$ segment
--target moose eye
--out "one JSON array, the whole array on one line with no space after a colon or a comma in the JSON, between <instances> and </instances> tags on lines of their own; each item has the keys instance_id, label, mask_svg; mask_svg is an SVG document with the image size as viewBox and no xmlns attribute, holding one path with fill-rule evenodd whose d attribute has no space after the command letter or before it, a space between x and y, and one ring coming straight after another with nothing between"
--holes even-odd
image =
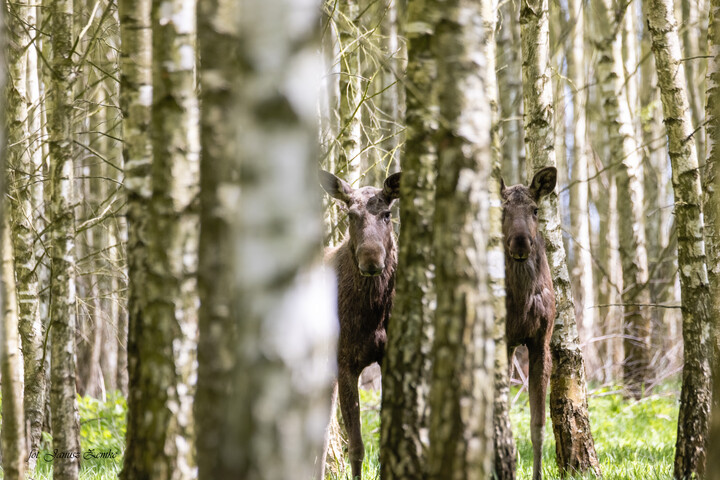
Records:
<instances>
[{"instance_id":1,"label":"moose eye","mask_svg":"<svg viewBox=\"0 0 720 480\"><path fill-rule=\"evenodd\" d=\"M538 215L538 208L534 208L533 215L536 216Z\"/></svg>"},{"instance_id":2,"label":"moose eye","mask_svg":"<svg viewBox=\"0 0 720 480\"><path fill-rule=\"evenodd\" d=\"M390 211L386 211L381 213L381 218L382 218L384 222L389 223L390 221L391 213Z\"/></svg>"}]
</instances>

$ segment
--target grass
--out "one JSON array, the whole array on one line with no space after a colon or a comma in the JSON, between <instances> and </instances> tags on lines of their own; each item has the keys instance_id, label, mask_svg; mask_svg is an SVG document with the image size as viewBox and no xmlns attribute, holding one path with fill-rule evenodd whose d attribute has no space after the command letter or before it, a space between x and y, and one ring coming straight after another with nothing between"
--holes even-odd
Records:
<instances>
[{"instance_id":1,"label":"grass","mask_svg":"<svg viewBox=\"0 0 720 480\"><path fill-rule=\"evenodd\" d=\"M79 476L80 480L117 480L122 466L122 454L124 450L126 407L126 400L117 392L108 394L106 403L90 397L78 397L80 420L81 450L81 468ZM44 432L40 450L37 454L38 462L32 477L28 475L27 479L40 480L50 480L52 476L52 451L51 446L52 438ZM4 477L0 469L0 478ZM114 458L104 458L114 455Z\"/></svg>"},{"instance_id":2,"label":"grass","mask_svg":"<svg viewBox=\"0 0 720 480\"><path fill-rule=\"evenodd\" d=\"M593 435L604 480L651 480L672 479L672 474L677 421L679 389L678 384L669 384L639 401L628 400L607 387L593 392L588 401ZM366 452L363 468L363 479L379 480L379 416L380 392L361 391L361 403L362 429ZM517 467L517 480L529 480L532 476L532 447L529 428L529 410L527 392L518 394L510 414L513 432L518 452ZM543 457L543 479L560 479L555 459L555 443L548 414ZM338 474L331 474L326 477L331 480L344 480L350 478L350 467L348 461ZM567 478L595 478L594 474ZM516 389L511 397L515 398Z\"/></svg>"},{"instance_id":3,"label":"grass","mask_svg":"<svg viewBox=\"0 0 720 480\"><path fill-rule=\"evenodd\" d=\"M671 389L677 385L668 385L665 390L637 401L628 400L606 388L597 391L588 399L592 432L604 480L648 480L672 478L678 407L677 392ZM532 448L529 429L529 410L527 394L523 392L511 410L511 421L518 451L517 480L532 479ZM543 456L543 477L550 479L559 478L555 457L555 443L548 415ZM594 474L569 478L595 478Z\"/></svg>"},{"instance_id":4,"label":"grass","mask_svg":"<svg viewBox=\"0 0 720 480\"><path fill-rule=\"evenodd\" d=\"M609 389L598 389L589 399L592 430L604 480L651 480L670 479L672 474L679 388L678 384L668 384L654 394L639 401L628 400ZM113 452L120 453L124 450L126 403L121 395L114 393L104 402L87 397L79 399L81 423L81 448L83 457L80 480L115 480L119 475L122 459L119 453L114 459L88 458L87 453ZM379 452L380 418L380 393L361 390L361 407L362 429L366 452L362 477L367 480L380 479ZM511 409L511 421L518 451L517 480L530 479L532 474L532 449L529 430L529 411L527 394L514 391L511 398L518 397ZM548 417L543 455L543 478L548 479L559 478L555 457L555 446L551 424ZM50 452L51 439L48 435L44 440L33 480L48 480L52 478L52 462L44 460L45 454ZM336 472L329 472L327 478L331 480L350 479L350 469L345 450L345 465L340 465ZM580 478L595 478L591 475Z\"/></svg>"}]
</instances>

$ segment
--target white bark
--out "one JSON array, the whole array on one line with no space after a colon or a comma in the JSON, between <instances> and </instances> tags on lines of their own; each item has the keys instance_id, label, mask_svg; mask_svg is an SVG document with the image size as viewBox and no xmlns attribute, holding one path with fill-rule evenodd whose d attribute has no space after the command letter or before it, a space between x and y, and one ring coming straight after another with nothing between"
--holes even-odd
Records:
<instances>
[{"instance_id":1,"label":"white bark","mask_svg":"<svg viewBox=\"0 0 720 480\"><path fill-rule=\"evenodd\" d=\"M679 413L674 476L678 478L688 478L692 475L704 476L711 392L710 387L711 370L710 365L713 341L709 325L712 321L710 287L707 273L703 225L701 189L698 159L693 136L693 128L686 90L677 25L674 17L672 0L643 0L643 10L648 22L657 69L668 139L668 150L672 167L672 179L675 195L675 215L678 232L678 260L682 299L684 354L683 381Z\"/></svg>"}]
</instances>

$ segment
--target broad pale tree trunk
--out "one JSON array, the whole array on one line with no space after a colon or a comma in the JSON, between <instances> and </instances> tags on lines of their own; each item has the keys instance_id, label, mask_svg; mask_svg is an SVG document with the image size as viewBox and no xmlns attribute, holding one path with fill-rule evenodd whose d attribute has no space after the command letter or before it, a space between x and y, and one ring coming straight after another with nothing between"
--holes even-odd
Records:
<instances>
[{"instance_id":1,"label":"broad pale tree trunk","mask_svg":"<svg viewBox=\"0 0 720 480\"><path fill-rule=\"evenodd\" d=\"M151 173L152 194L148 215L140 225L146 245L143 259L141 284L129 287L140 289L142 313L131 320L128 348L130 379L128 422L128 447L125 453L124 478L186 479L193 477L192 394L191 379L194 375L194 345L197 326L196 260L198 217L195 203L199 188L199 149L197 100L195 96L195 0L154 0L152 4L152 80L153 84L151 118L153 158ZM147 91L141 91L139 101L142 109L148 104ZM141 89L146 78L136 78ZM132 183L131 188L142 187Z\"/></svg>"},{"instance_id":2,"label":"broad pale tree trunk","mask_svg":"<svg viewBox=\"0 0 720 480\"><path fill-rule=\"evenodd\" d=\"M492 467L494 341L493 311L488 279L487 245L489 237L484 226L489 224L489 197L487 187L491 171L490 150L491 113L487 99L486 71L488 65L484 49L486 34L482 27L482 8L477 1L458 0L449 2L427 2L426 12L439 20L432 49L438 70L438 98L441 121L438 133L438 168L435 214L433 220L437 302L435 317L435 335L432 352L433 372L430 394L430 443L427 478L434 480L485 479L491 477Z\"/></svg>"},{"instance_id":3,"label":"broad pale tree trunk","mask_svg":"<svg viewBox=\"0 0 720 480\"><path fill-rule=\"evenodd\" d=\"M679 41L672 0L643 0L643 11L647 18L658 75L668 139L668 149L672 167L672 178L675 196L674 210L678 232L678 259L682 299L684 354L683 382L679 415L674 474L676 479L688 478L693 474L703 477L705 465L711 394L711 373L712 335L709 326L712 322L710 289L707 271L703 230L701 187L697 155L693 138L693 129L688 103Z\"/></svg>"},{"instance_id":4,"label":"broad pale tree trunk","mask_svg":"<svg viewBox=\"0 0 720 480\"><path fill-rule=\"evenodd\" d=\"M546 196L540 205L540 220L556 296L557 313L551 344L553 367L551 379L550 409L556 441L557 462L561 472L585 471L590 470L600 473L590 428L587 406L584 363L575 322L573 301L561 233L557 193ZM528 179L541 168L555 165L551 79L549 65L549 48L548 0L526 0L521 11L521 27L523 62L523 90L527 167Z\"/></svg>"},{"instance_id":5,"label":"broad pale tree trunk","mask_svg":"<svg viewBox=\"0 0 720 480\"><path fill-rule=\"evenodd\" d=\"M432 247L437 151L434 135L437 130L437 64L432 52L434 24L427 23L428 28L408 30L405 34L408 44L408 61L406 87L407 109L405 120L407 127L407 142L402 163L403 176L401 183L400 207L401 223L395 304L388 332L388 343L383 365L383 386L381 444L380 460L382 477L391 480L422 480L426 472L429 379L431 374L430 354L435 294ZM427 16L427 9L433 5L423 1L414 1L409 4L405 26L435 21Z\"/></svg>"},{"instance_id":6,"label":"broad pale tree trunk","mask_svg":"<svg viewBox=\"0 0 720 480\"><path fill-rule=\"evenodd\" d=\"M49 126L50 166L51 171L50 186L50 216L52 228L50 243L52 277L51 281L50 304L51 379L50 398L52 414L53 448L63 452L72 452L67 458L55 458L53 462L53 477L59 480L69 480L78 478L80 458L79 429L79 416L76 398L75 331L76 327L75 300L75 273L73 191L73 135L71 129L73 114L73 62L71 57L74 39L73 30L73 6L71 0L55 0L50 3L50 29L52 41L52 82L50 86Z\"/></svg>"},{"instance_id":7,"label":"broad pale tree trunk","mask_svg":"<svg viewBox=\"0 0 720 480\"><path fill-rule=\"evenodd\" d=\"M200 275L201 295L198 392L195 409L199 431L199 479L243 478L248 480L297 478L310 479L322 447L331 397L333 345L336 326L333 275L319 270L321 238L319 187L317 177L316 92L306 88L319 82L317 6L313 1L269 0L203 1L199 4L202 98L202 162Z\"/></svg>"}]
</instances>

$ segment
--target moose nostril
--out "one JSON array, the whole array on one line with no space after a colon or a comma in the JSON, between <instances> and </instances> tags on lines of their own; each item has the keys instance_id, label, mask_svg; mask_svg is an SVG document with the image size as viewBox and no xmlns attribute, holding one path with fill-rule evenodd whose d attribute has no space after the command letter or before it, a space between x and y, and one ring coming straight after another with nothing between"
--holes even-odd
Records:
<instances>
[{"instance_id":1,"label":"moose nostril","mask_svg":"<svg viewBox=\"0 0 720 480\"><path fill-rule=\"evenodd\" d=\"M359 265L359 269L362 275L369 276L376 276L381 274L384 268L384 265L372 263L365 265Z\"/></svg>"}]
</instances>

